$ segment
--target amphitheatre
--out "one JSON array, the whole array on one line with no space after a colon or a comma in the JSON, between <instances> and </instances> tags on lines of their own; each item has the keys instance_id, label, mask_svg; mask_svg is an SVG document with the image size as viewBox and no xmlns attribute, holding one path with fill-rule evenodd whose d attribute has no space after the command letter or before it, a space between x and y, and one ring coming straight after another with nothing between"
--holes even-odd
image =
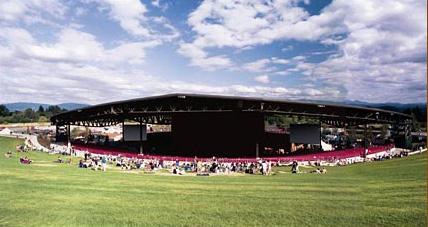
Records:
<instances>
[{"instance_id":1,"label":"amphitheatre","mask_svg":"<svg viewBox=\"0 0 428 227\"><path fill-rule=\"evenodd\" d=\"M428 226L427 143L427 1L413 0L158 0L0 0L0 226L79 226L243 226L347 227L352 226Z\"/></svg>"},{"instance_id":2,"label":"amphitheatre","mask_svg":"<svg viewBox=\"0 0 428 227\"><path fill-rule=\"evenodd\" d=\"M377 109L321 103L240 97L190 94L169 94L95 105L58 114L51 118L51 126L43 125L28 134L12 130L0 138L0 150L5 156L0 160L2 167L0 178L2 182L0 223L7 226L32 225L148 225L152 226L181 225L303 225L407 225L421 226L426 224L426 147L410 150L402 148L412 119L409 115ZM330 138L348 135L345 131L358 126L361 132L350 148ZM374 138L378 125L388 125L388 139L381 140ZM282 116L290 121L284 127L268 122ZM49 145L40 145L40 134L49 135ZM119 130L116 134L104 133L111 128Z\"/></svg>"}]
</instances>

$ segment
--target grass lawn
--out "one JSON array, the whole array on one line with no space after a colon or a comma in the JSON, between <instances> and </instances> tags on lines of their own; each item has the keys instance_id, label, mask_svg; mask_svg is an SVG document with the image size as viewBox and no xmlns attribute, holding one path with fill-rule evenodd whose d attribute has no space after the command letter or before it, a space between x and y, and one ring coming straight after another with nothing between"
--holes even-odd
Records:
<instances>
[{"instance_id":1,"label":"grass lawn","mask_svg":"<svg viewBox=\"0 0 428 227\"><path fill-rule=\"evenodd\" d=\"M305 174L293 175L288 172L288 168L276 168L275 176L212 176L208 177L156 175L139 172L127 173L115 169L104 172L80 169L75 165L53 163L57 156L34 152L26 154L35 161L30 165L22 165L18 163L18 155L6 160L4 153L10 149L14 151L16 144L23 141L0 137L0 226L189 226L426 226L427 197L426 182L427 159L426 154L380 162L359 164L343 167L330 167L326 175Z\"/></svg>"}]
</instances>

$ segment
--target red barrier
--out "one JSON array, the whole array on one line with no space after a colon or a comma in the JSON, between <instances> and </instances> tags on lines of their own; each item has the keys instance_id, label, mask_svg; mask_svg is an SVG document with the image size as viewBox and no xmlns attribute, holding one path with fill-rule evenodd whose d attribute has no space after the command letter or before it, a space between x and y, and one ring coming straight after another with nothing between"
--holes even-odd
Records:
<instances>
[{"instance_id":1,"label":"red barrier","mask_svg":"<svg viewBox=\"0 0 428 227\"><path fill-rule=\"evenodd\" d=\"M353 149L349 149L334 151L327 151L309 154L300 155L296 155L281 157L268 157L262 159L264 160L277 162L278 161L284 162L295 161L309 161L341 159L363 156L364 152L364 148L355 148ZM124 157L133 158L155 159L167 161L185 161L189 162L194 160L194 157L169 156L153 155L143 155L131 152L124 150L113 148L103 148L99 147L75 144L73 148L78 150L87 151L93 154L120 156ZM220 162L255 162L258 160L255 158L216 158ZM376 153L388 150L394 147L392 144L387 146L375 146L368 148L368 154ZM198 161L211 161L213 158L197 158Z\"/></svg>"}]
</instances>

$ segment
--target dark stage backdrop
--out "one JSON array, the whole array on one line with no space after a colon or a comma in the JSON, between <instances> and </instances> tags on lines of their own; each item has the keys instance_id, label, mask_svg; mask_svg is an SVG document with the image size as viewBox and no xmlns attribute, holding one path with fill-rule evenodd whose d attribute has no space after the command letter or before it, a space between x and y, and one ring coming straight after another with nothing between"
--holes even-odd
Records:
<instances>
[{"instance_id":1,"label":"dark stage backdrop","mask_svg":"<svg viewBox=\"0 0 428 227\"><path fill-rule=\"evenodd\" d=\"M140 126L138 125L124 125L124 140L127 141L140 141ZM142 125L142 140L145 141L147 140L146 127L146 125Z\"/></svg>"},{"instance_id":2,"label":"dark stage backdrop","mask_svg":"<svg viewBox=\"0 0 428 227\"><path fill-rule=\"evenodd\" d=\"M292 143L313 144L320 144L320 129L319 125L309 124L291 124L290 127L290 142Z\"/></svg>"}]
</instances>

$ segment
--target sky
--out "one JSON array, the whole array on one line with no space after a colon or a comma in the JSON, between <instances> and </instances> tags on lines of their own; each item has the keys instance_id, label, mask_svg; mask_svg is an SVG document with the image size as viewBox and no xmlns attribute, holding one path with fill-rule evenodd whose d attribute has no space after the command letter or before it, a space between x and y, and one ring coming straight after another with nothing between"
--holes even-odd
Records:
<instances>
[{"instance_id":1,"label":"sky","mask_svg":"<svg viewBox=\"0 0 428 227\"><path fill-rule=\"evenodd\" d=\"M426 102L427 2L419 0L249 0L245 1L237 0L152 0L0 0L0 103L21 102L39 102L51 104L70 102L93 104L170 93L193 93L289 99L325 100L334 101L355 100L371 102L398 102L403 103Z\"/></svg>"}]
</instances>

